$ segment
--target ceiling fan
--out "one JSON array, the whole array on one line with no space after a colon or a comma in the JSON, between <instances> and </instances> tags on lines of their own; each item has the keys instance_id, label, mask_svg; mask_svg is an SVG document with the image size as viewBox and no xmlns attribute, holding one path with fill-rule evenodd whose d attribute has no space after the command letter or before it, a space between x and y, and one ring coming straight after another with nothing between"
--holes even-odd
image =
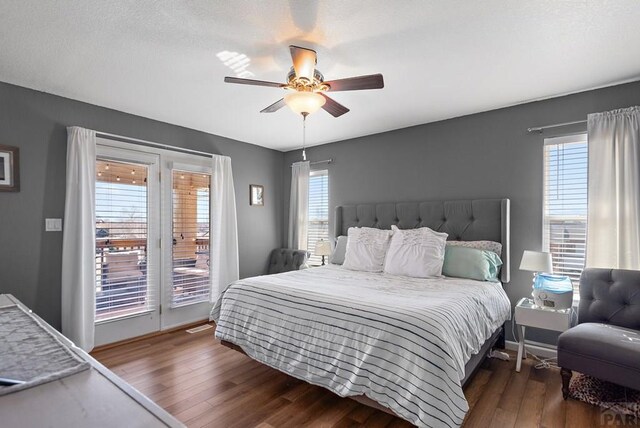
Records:
<instances>
[{"instance_id":1,"label":"ceiling fan","mask_svg":"<svg viewBox=\"0 0 640 428\"><path fill-rule=\"evenodd\" d=\"M295 112L301 114L305 117L321 108L335 117L339 117L350 110L329 97L324 93L328 92L373 89L379 89L384 87L382 74L367 75L329 81L325 81L321 72L315 68L317 61L317 56L315 50L291 45L290 49L293 65L287 76L287 83L281 83L241 78L233 77L225 77L224 82L231 83L281 88L291 91L281 99L261 111L261 113L272 113L287 105Z\"/></svg>"}]
</instances>

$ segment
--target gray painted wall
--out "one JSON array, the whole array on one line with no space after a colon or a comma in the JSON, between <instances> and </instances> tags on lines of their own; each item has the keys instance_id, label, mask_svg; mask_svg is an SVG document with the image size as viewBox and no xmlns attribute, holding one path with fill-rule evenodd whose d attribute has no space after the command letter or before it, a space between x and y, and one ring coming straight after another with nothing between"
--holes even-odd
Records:
<instances>
[{"instance_id":1,"label":"gray painted wall","mask_svg":"<svg viewBox=\"0 0 640 428\"><path fill-rule=\"evenodd\" d=\"M0 143L21 147L21 192L14 194L0 192L0 292L11 292L57 328L60 323L60 274L62 233L44 231L44 217L64 217L66 126L75 125L167 144L227 155L232 158L238 208L239 240L242 278L265 272L269 251L285 242L289 193L290 163L300 159L299 150L284 154L237 141L6 84L0 82ZM335 159L330 167L330 205L363 202L379 202L436 199L509 197L512 201L512 281L505 287L513 303L530 292L530 275L517 270L522 250L541 248L542 222L542 138L585 130L584 126L567 127L540 135L528 135L526 127L581 119L589 113L640 104L640 82L628 84L537 102L310 148L308 152L310 160ZM266 206L262 208L248 206L248 187L250 183L264 184ZM532 339L553 343L556 335L532 331Z\"/></svg>"},{"instance_id":2,"label":"gray painted wall","mask_svg":"<svg viewBox=\"0 0 640 428\"><path fill-rule=\"evenodd\" d=\"M330 208L347 203L354 203L479 198L511 198L511 238L512 280L505 287L513 305L521 298L530 294L531 280L530 273L517 270L524 249L541 250L542 241L543 141L545 137L563 135L579 131L586 131L586 125L558 128L543 135L526 133L527 127L586 119L587 114L640 104L640 81L628 84L466 116L449 120L329 144L306 149L310 161L333 158L334 162L329 167ZM285 181L284 196L285 218L288 214L290 164L301 159L300 150L286 153L284 167ZM537 330L527 337L553 344L557 335ZM348 120L348 115L334 120Z\"/></svg>"},{"instance_id":3,"label":"gray painted wall","mask_svg":"<svg viewBox=\"0 0 640 428\"><path fill-rule=\"evenodd\" d=\"M0 193L0 293L11 293L58 329L60 325L60 292L62 232L44 232L44 218L64 216L66 145L66 126L74 125L131 137L230 156L232 163L238 212L240 263L240 274L243 278L266 272L268 254L271 249L281 246L282 233L282 209L283 153L249 144L35 91L0 82L0 144L20 147L20 167L21 191L17 193ZM248 203L249 184L263 184L265 188L265 207L250 207Z\"/></svg>"}]
</instances>

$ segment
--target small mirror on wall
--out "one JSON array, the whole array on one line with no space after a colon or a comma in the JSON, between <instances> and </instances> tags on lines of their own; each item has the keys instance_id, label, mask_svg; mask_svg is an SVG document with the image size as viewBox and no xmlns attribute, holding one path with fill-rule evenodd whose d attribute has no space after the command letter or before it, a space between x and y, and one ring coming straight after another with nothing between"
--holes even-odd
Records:
<instances>
[{"instance_id":1,"label":"small mirror on wall","mask_svg":"<svg viewBox=\"0 0 640 428\"><path fill-rule=\"evenodd\" d=\"M250 206L264 206L264 186L262 185L250 184Z\"/></svg>"},{"instance_id":2,"label":"small mirror on wall","mask_svg":"<svg viewBox=\"0 0 640 428\"><path fill-rule=\"evenodd\" d=\"M19 191L19 150L17 147L0 145L0 191L11 192L15 192Z\"/></svg>"}]
</instances>

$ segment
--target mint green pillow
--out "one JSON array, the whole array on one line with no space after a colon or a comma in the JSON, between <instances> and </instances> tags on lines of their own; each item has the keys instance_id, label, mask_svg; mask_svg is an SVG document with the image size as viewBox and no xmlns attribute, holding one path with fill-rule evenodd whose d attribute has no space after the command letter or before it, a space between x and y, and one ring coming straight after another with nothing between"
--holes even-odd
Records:
<instances>
[{"instance_id":1,"label":"mint green pillow","mask_svg":"<svg viewBox=\"0 0 640 428\"><path fill-rule=\"evenodd\" d=\"M442 274L446 276L473 279L483 281L497 281L499 269L502 264L500 257L492 251L456 246L446 246Z\"/></svg>"}]
</instances>

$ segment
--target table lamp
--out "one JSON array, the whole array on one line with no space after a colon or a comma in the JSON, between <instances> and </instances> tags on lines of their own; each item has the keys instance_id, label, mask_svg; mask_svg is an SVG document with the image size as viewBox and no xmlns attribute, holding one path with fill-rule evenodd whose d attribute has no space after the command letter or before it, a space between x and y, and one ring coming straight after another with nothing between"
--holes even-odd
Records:
<instances>
[{"instance_id":1,"label":"table lamp","mask_svg":"<svg viewBox=\"0 0 640 428\"><path fill-rule=\"evenodd\" d=\"M523 254L519 269L521 270L534 272L534 278L539 273L551 273L553 268L552 265L552 257L550 253L546 252L542 252L526 250L523 253Z\"/></svg>"},{"instance_id":2,"label":"table lamp","mask_svg":"<svg viewBox=\"0 0 640 428\"><path fill-rule=\"evenodd\" d=\"M330 255L332 251L330 241L321 240L317 242L316 241L314 252L314 254L322 257L322 264L324 267L325 263L325 256L326 256Z\"/></svg>"}]
</instances>

